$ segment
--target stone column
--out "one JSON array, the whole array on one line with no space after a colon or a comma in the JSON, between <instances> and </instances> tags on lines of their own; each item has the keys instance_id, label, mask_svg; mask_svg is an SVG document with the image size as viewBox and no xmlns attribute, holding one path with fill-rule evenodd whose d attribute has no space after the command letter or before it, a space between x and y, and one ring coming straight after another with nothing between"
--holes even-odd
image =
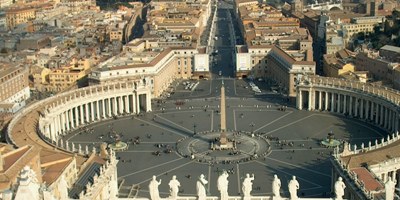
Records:
<instances>
[{"instance_id":1,"label":"stone column","mask_svg":"<svg viewBox=\"0 0 400 200\"><path fill-rule=\"evenodd\" d=\"M363 119L364 117L364 101L361 97L360 102L361 105L360 106L360 119Z\"/></svg>"},{"instance_id":2,"label":"stone column","mask_svg":"<svg viewBox=\"0 0 400 200\"><path fill-rule=\"evenodd\" d=\"M86 122L90 122L89 117L89 104L91 103L85 103L84 105L85 113L85 117L84 118Z\"/></svg>"},{"instance_id":3,"label":"stone column","mask_svg":"<svg viewBox=\"0 0 400 200\"><path fill-rule=\"evenodd\" d=\"M370 101L370 120L373 121L374 119L375 108L374 107L374 102L372 101Z\"/></svg>"},{"instance_id":4,"label":"stone column","mask_svg":"<svg viewBox=\"0 0 400 200\"><path fill-rule=\"evenodd\" d=\"M107 107L108 113L108 117L112 117L111 110L112 106L111 108L111 98L106 99L108 100L108 109Z\"/></svg>"},{"instance_id":5,"label":"stone column","mask_svg":"<svg viewBox=\"0 0 400 200\"><path fill-rule=\"evenodd\" d=\"M309 111L314 110L315 106L314 103L315 105L314 101L315 103L315 98L314 94L315 96L315 92L314 90L310 88L309 92L308 105L308 109Z\"/></svg>"},{"instance_id":6,"label":"stone column","mask_svg":"<svg viewBox=\"0 0 400 200\"><path fill-rule=\"evenodd\" d=\"M52 124L51 123L51 128L50 137L49 138L54 141L56 137L56 128L54 122L54 120Z\"/></svg>"},{"instance_id":7,"label":"stone column","mask_svg":"<svg viewBox=\"0 0 400 200\"><path fill-rule=\"evenodd\" d=\"M397 132L399 127L399 117L398 119L399 114L395 111L394 115L395 113L395 117L393 118L395 118L394 125L394 131L392 132Z\"/></svg>"},{"instance_id":8,"label":"stone column","mask_svg":"<svg viewBox=\"0 0 400 200\"><path fill-rule=\"evenodd\" d=\"M94 122L95 120L95 115L94 108L95 110L94 101L92 101L88 104L90 104L90 108L91 114L90 121Z\"/></svg>"},{"instance_id":9,"label":"stone column","mask_svg":"<svg viewBox=\"0 0 400 200\"><path fill-rule=\"evenodd\" d=\"M379 104L376 103L375 106L375 111L376 109L375 116L375 124L379 124L379 120L380 110Z\"/></svg>"},{"instance_id":10,"label":"stone column","mask_svg":"<svg viewBox=\"0 0 400 200\"><path fill-rule=\"evenodd\" d=\"M342 104L341 97L342 96L339 92L337 95L337 108L336 113L340 113L341 111L341 102Z\"/></svg>"},{"instance_id":11,"label":"stone column","mask_svg":"<svg viewBox=\"0 0 400 200\"><path fill-rule=\"evenodd\" d=\"M331 92L331 107L330 105L331 109L330 108L331 112L334 112L335 108L335 93L333 92Z\"/></svg>"},{"instance_id":12,"label":"stone column","mask_svg":"<svg viewBox=\"0 0 400 200\"><path fill-rule=\"evenodd\" d=\"M84 113L83 109L83 105L78 106L80 107L80 124L83 125L84 123L84 114L82 113Z\"/></svg>"},{"instance_id":13,"label":"stone column","mask_svg":"<svg viewBox=\"0 0 400 200\"><path fill-rule=\"evenodd\" d=\"M385 106L384 108L384 114L385 112L384 117L385 115L384 120L384 126L383 126L386 130L388 126L388 110Z\"/></svg>"},{"instance_id":14,"label":"stone column","mask_svg":"<svg viewBox=\"0 0 400 200\"><path fill-rule=\"evenodd\" d=\"M76 128L75 127L74 112L74 107L70 109L69 117L70 119L72 129Z\"/></svg>"},{"instance_id":15,"label":"stone column","mask_svg":"<svg viewBox=\"0 0 400 200\"><path fill-rule=\"evenodd\" d=\"M123 96L119 96L118 99L119 97L119 112L121 115L124 111L125 109L126 111L125 105L123 101Z\"/></svg>"},{"instance_id":16,"label":"stone column","mask_svg":"<svg viewBox=\"0 0 400 200\"><path fill-rule=\"evenodd\" d=\"M136 110L137 108L137 113L140 113L140 99L139 98L140 94L135 94L137 95L136 98L137 107Z\"/></svg>"},{"instance_id":17,"label":"stone column","mask_svg":"<svg viewBox=\"0 0 400 200\"><path fill-rule=\"evenodd\" d=\"M349 98L349 115L352 116L353 116L354 112L353 111L353 96L350 95Z\"/></svg>"},{"instance_id":18,"label":"stone column","mask_svg":"<svg viewBox=\"0 0 400 200\"><path fill-rule=\"evenodd\" d=\"M368 100L365 100L365 114L364 118L367 119L369 118L370 111L369 102Z\"/></svg>"},{"instance_id":19,"label":"stone column","mask_svg":"<svg viewBox=\"0 0 400 200\"><path fill-rule=\"evenodd\" d=\"M67 110L65 113L66 122L66 126L68 131L71 129L70 126L70 110Z\"/></svg>"},{"instance_id":20,"label":"stone column","mask_svg":"<svg viewBox=\"0 0 400 200\"><path fill-rule=\"evenodd\" d=\"M325 110L328 111L328 105L329 101L328 97L328 95L329 97L328 92L325 91Z\"/></svg>"},{"instance_id":21,"label":"stone column","mask_svg":"<svg viewBox=\"0 0 400 200\"><path fill-rule=\"evenodd\" d=\"M131 100L132 102L132 111L135 115L138 111L137 110L137 104L138 102L136 100L136 93L132 94Z\"/></svg>"},{"instance_id":22,"label":"stone column","mask_svg":"<svg viewBox=\"0 0 400 200\"><path fill-rule=\"evenodd\" d=\"M322 91L319 91L319 97L318 101L319 99L319 104L318 108L319 110L323 110L322 101Z\"/></svg>"},{"instance_id":23,"label":"stone column","mask_svg":"<svg viewBox=\"0 0 400 200\"><path fill-rule=\"evenodd\" d=\"M392 180L396 182L396 170L394 171L392 171Z\"/></svg>"},{"instance_id":24,"label":"stone column","mask_svg":"<svg viewBox=\"0 0 400 200\"><path fill-rule=\"evenodd\" d=\"M58 135L59 128L58 125L59 125L57 121L57 117L56 115L53 119L54 128L54 132L51 134L53 135L52 140L56 139L55 138L55 135Z\"/></svg>"},{"instance_id":25,"label":"stone column","mask_svg":"<svg viewBox=\"0 0 400 200\"><path fill-rule=\"evenodd\" d=\"M61 124L63 133L64 133L66 129L66 125L65 112L62 112L61 115Z\"/></svg>"},{"instance_id":26,"label":"stone column","mask_svg":"<svg viewBox=\"0 0 400 200\"><path fill-rule=\"evenodd\" d=\"M146 97L146 111L148 112L152 111L151 102L151 92L147 92Z\"/></svg>"},{"instance_id":27,"label":"stone column","mask_svg":"<svg viewBox=\"0 0 400 200\"><path fill-rule=\"evenodd\" d=\"M347 110L347 95L344 94L343 97L343 112L341 113L346 114Z\"/></svg>"},{"instance_id":28,"label":"stone column","mask_svg":"<svg viewBox=\"0 0 400 200\"><path fill-rule=\"evenodd\" d=\"M380 109L380 124L379 122L380 126L382 126L384 125L384 106L381 104L379 105Z\"/></svg>"},{"instance_id":29,"label":"stone column","mask_svg":"<svg viewBox=\"0 0 400 200\"><path fill-rule=\"evenodd\" d=\"M101 100L102 104L102 116L104 120L106 117L106 99L103 99Z\"/></svg>"},{"instance_id":30,"label":"stone column","mask_svg":"<svg viewBox=\"0 0 400 200\"><path fill-rule=\"evenodd\" d=\"M355 116L354 114L355 117L359 116L359 98L355 97L355 109L354 107Z\"/></svg>"},{"instance_id":31,"label":"stone column","mask_svg":"<svg viewBox=\"0 0 400 200\"><path fill-rule=\"evenodd\" d=\"M297 99L296 97L297 108L300 110L304 109L303 108L303 104L302 100L303 96L302 98L302 92L299 88L299 91L297 91L298 95Z\"/></svg>"},{"instance_id":32,"label":"stone column","mask_svg":"<svg viewBox=\"0 0 400 200\"><path fill-rule=\"evenodd\" d=\"M99 120L100 120L101 116L100 115L100 104L99 106L100 100L97 100L96 103L96 119Z\"/></svg>"},{"instance_id":33,"label":"stone column","mask_svg":"<svg viewBox=\"0 0 400 200\"><path fill-rule=\"evenodd\" d=\"M125 104L125 111L126 113L130 113L130 109L129 98L129 93L128 95L124 96Z\"/></svg>"},{"instance_id":34,"label":"stone column","mask_svg":"<svg viewBox=\"0 0 400 200\"><path fill-rule=\"evenodd\" d=\"M48 123L46 126L45 124L44 134L46 137L50 137L50 126Z\"/></svg>"},{"instance_id":35,"label":"stone column","mask_svg":"<svg viewBox=\"0 0 400 200\"><path fill-rule=\"evenodd\" d=\"M50 134L48 137L52 140L54 140L55 136L55 132L56 132L54 120L53 121L50 125L50 131L51 129Z\"/></svg>"},{"instance_id":36,"label":"stone column","mask_svg":"<svg viewBox=\"0 0 400 200\"><path fill-rule=\"evenodd\" d=\"M389 118L389 123L388 130L391 131L392 130L393 120L393 113L391 109L389 108L388 107L389 112L389 116L388 120Z\"/></svg>"},{"instance_id":37,"label":"stone column","mask_svg":"<svg viewBox=\"0 0 400 200\"><path fill-rule=\"evenodd\" d=\"M116 116L118 115L117 104L117 97L112 98L113 100L112 99L113 109L113 115Z\"/></svg>"},{"instance_id":38,"label":"stone column","mask_svg":"<svg viewBox=\"0 0 400 200\"><path fill-rule=\"evenodd\" d=\"M74 115L75 123L75 127L78 127L79 125L79 113L78 106L77 106L75 107L74 108L74 113L75 117Z\"/></svg>"}]
</instances>

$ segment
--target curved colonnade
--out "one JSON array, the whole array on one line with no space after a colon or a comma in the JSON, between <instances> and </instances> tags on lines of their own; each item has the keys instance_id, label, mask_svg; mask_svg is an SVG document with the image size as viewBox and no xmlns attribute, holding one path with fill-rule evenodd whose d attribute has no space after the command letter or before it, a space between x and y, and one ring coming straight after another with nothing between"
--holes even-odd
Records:
<instances>
[{"instance_id":1,"label":"curved colonnade","mask_svg":"<svg viewBox=\"0 0 400 200\"><path fill-rule=\"evenodd\" d=\"M30 145L37 145L45 149L53 149L54 145L70 152L75 152L75 148L70 149L68 144L60 143L60 135L64 135L72 130L90 123L112 118L116 116L128 114L136 114L142 111L151 111L151 86L143 80L135 82L121 82L92 86L71 91L54 96L36 103L26 108L15 116L8 126L7 135L8 142L17 146ZM297 84L297 109L302 109L327 111L359 118L383 128L392 133L397 133L399 125L399 107L400 95L398 91L356 82L350 82L335 78L313 76L304 78Z\"/></svg>"},{"instance_id":2,"label":"curved colonnade","mask_svg":"<svg viewBox=\"0 0 400 200\"><path fill-rule=\"evenodd\" d=\"M327 111L360 119L380 127L386 130L390 133L397 133L399 126L399 109L400 95L399 91L383 87L379 87L357 82L352 82L336 78L332 78L313 76L311 77L307 77L300 81L297 87L296 107L300 110L305 109L312 111L313 110Z\"/></svg>"},{"instance_id":3,"label":"curved colonnade","mask_svg":"<svg viewBox=\"0 0 400 200\"><path fill-rule=\"evenodd\" d=\"M79 89L60 94L35 103L18 113L9 124L7 131L7 141L19 147L25 145L31 145L40 146L45 152L53 150L54 145L69 152L78 152L72 144L71 150L68 144L59 143L61 136L67 134L72 130L86 125L90 123L108 119L127 114L134 114L151 111L151 86L143 80L135 82L119 82L102 85L97 85ZM78 153L82 153L80 148Z\"/></svg>"}]
</instances>

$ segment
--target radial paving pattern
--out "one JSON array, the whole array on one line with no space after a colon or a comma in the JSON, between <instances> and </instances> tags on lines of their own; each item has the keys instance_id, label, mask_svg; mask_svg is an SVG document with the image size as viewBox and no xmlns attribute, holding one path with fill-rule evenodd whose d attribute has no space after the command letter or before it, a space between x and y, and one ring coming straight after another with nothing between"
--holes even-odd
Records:
<instances>
[{"instance_id":1,"label":"radial paving pattern","mask_svg":"<svg viewBox=\"0 0 400 200\"><path fill-rule=\"evenodd\" d=\"M216 180L222 169L230 172L229 183L229 195L238 195L241 190L241 183L246 173L255 173L255 178L252 195L263 195L270 194L273 175L277 174L282 180L282 190L287 193L287 183L292 175L296 175L300 183L299 196L330 196L330 185L331 165L328 159L332 149L327 149L320 146L320 140L325 139L329 132L333 132L336 138L349 141L354 144L366 143L371 140L382 137L383 131L358 120L332 115L328 113L300 111L289 107L286 111L278 110L281 105L269 102L265 99L253 99L231 98L227 99L227 129L236 133L240 131L249 133L253 132L257 135L253 138L243 133L242 138L238 139L243 145L241 149L242 153L234 155L232 151L209 151L209 141L218 136L217 132L220 120L217 98L187 100L184 105L176 106L174 101L168 101L162 104L153 104L153 110L158 110L141 116L129 117L106 121L88 126L94 129L93 133L76 133L69 136L69 140L78 144L99 146L103 142L113 142L108 134L113 130L121 134L123 141L129 144L128 150L116 153L120 160L118 167L119 179L124 179L126 185L135 184L140 186L137 195L148 198L147 185L153 174L163 181L159 188L162 197L167 197L169 191L168 182L174 174L182 184L180 195L196 195L195 183L198 176L203 173L209 181L209 188L212 195L218 195ZM269 152L254 159L251 154L255 149L260 152ZM194 160L189 156L193 151L199 153ZM246 162L237 162L244 155L248 155ZM270 144L266 144L259 138L270 138ZM228 158L236 161L226 163L222 158ZM164 106L164 111L159 110Z\"/></svg>"}]
</instances>

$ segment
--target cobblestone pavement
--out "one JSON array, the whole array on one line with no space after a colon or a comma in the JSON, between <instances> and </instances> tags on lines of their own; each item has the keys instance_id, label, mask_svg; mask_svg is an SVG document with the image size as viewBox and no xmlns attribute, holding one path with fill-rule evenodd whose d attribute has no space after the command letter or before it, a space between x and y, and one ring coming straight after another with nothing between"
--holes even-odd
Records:
<instances>
[{"instance_id":1,"label":"cobblestone pavement","mask_svg":"<svg viewBox=\"0 0 400 200\"><path fill-rule=\"evenodd\" d=\"M331 130L339 140L347 140L356 145L382 137L383 131L357 120L322 112L315 112L299 111L289 106L285 111L278 110L283 104L276 98L249 98L227 97L227 129L231 130L251 132L270 138L271 151L267 156L241 163L232 163L228 164L199 162L183 156L176 152L176 143L183 138L192 137L195 132L218 130L220 121L218 104L220 99L214 97L176 100L168 100L158 103L153 101L153 112L143 114L139 116L128 116L115 120L104 121L99 123L90 125L88 129L94 129L93 133L77 132L69 136L68 140L83 145L98 146L103 142L113 142L108 133L113 130L122 135L122 140L130 144L127 151L116 153L119 159L118 170L119 179L124 179L126 185L135 184L140 186L137 196L148 197L147 185L153 174L163 181L159 188L162 197L168 197L168 182L174 174L182 184L180 195L196 195L195 183L198 176L203 173L209 181L209 188L212 195L218 195L216 180L222 169L230 172L229 183L229 195L237 195L241 190L241 183L246 173L255 173L252 195L263 195L270 194L273 175L277 174L282 180L282 190L287 194L287 183L292 175L296 175L300 183L299 195L321 197L330 195L330 187L331 165L328 158L332 150L324 148L319 145L319 140L324 139ZM135 139L140 142L135 144Z\"/></svg>"}]
</instances>

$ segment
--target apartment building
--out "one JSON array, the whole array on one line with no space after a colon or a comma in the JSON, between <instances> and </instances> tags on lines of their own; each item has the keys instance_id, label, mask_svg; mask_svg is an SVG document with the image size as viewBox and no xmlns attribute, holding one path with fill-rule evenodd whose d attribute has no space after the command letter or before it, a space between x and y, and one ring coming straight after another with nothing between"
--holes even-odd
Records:
<instances>
[{"instance_id":1,"label":"apartment building","mask_svg":"<svg viewBox=\"0 0 400 200\"><path fill-rule=\"evenodd\" d=\"M11 112L13 113L25 106L25 101L30 97L30 93L28 81L29 72L28 68L19 65L15 66L9 63L1 63L0 66L0 112Z\"/></svg>"},{"instance_id":2,"label":"apartment building","mask_svg":"<svg viewBox=\"0 0 400 200\"><path fill-rule=\"evenodd\" d=\"M296 59L296 53L292 54L291 53L282 49L277 46L273 46L267 56L267 61L268 65L267 72L267 76L278 84L280 91L284 94L286 94L288 98L295 98L296 94L296 86L298 78L304 75L314 75L316 70L315 66L315 62L310 59L302 60Z\"/></svg>"},{"instance_id":3,"label":"apartment building","mask_svg":"<svg viewBox=\"0 0 400 200\"><path fill-rule=\"evenodd\" d=\"M273 47L277 46L285 51L289 51L292 58L296 60L303 60L312 59L312 44L313 40L308 30L300 27L300 23L299 19L286 17L279 11L275 8L267 5L248 3L250 4L236 5L238 9L238 15L240 18L240 27L244 37L246 45L236 47L236 77L241 78L247 77L249 76L253 78L269 78L270 74L268 72L270 67L267 60L267 56Z\"/></svg>"},{"instance_id":4,"label":"apartment building","mask_svg":"<svg viewBox=\"0 0 400 200\"><path fill-rule=\"evenodd\" d=\"M113 81L117 79L121 80L136 80L145 79L150 82L153 97L159 97L175 79L204 78L209 77L209 57L202 46L198 49L193 47L160 47L153 41L149 41L141 39L135 39L125 46L122 53L102 63L89 74L89 84L101 84Z\"/></svg>"},{"instance_id":5,"label":"apartment building","mask_svg":"<svg viewBox=\"0 0 400 200\"><path fill-rule=\"evenodd\" d=\"M12 29L19 24L25 23L35 18L35 9L30 7L19 7L15 8L10 8L6 10L6 15L7 27L10 31Z\"/></svg>"},{"instance_id":6,"label":"apartment building","mask_svg":"<svg viewBox=\"0 0 400 200\"><path fill-rule=\"evenodd\" d=\"M399 69L400 64L387 59L385 57L381 57L378 51L368 50L364 49L363 51L359 53L355 56L355 60L354 62L357 70L362 71L369 71L369 76L373 82L380 81L396 89L400 89L400 85L398 67ZM384 52L387 47L382 51Z\"/></svg>"}]
</instances>

